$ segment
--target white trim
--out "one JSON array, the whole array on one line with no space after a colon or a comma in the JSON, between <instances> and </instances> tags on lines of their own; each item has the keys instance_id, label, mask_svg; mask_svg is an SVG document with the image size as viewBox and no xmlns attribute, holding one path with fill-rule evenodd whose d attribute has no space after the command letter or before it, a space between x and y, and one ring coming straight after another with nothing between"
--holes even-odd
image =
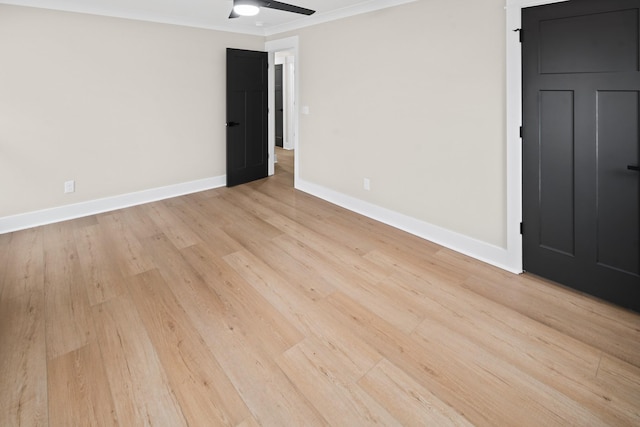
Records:
<instances>
[{"instance_id":1,"label":"white trim","mask_svg":"<svg viewBox=\"0 0 640 427\"><path fill-rule=\"evenodd\" d=\"M265 44L265 50L267 50L268 56L268 87L267 91L268 109L268 133L267 137L268 143L268 176L274 175L275 171L275 162L277 161L275 153L275 98L273 95L275 92L275 52L268 51Z\"/></svg>"},{"instance_id":2,"label":"white trim","mask_svg":"<svg viewBox=\"0 0 640 427\"><path fill-rule=\"evenodd\" d=\"M323 13L317 13L299 20L269 27L264 29L264 35L269 36L303 28L348 17L371 12L387 8L414 2L418 0L370 0L364 2L343 8Z\"/></svg>"},{"instance_id":3,"label":"white trim","mask_svg":"<svg viewBox=\"0 0 640 427\"><path fill-rule=\"evenodd\" d=\"M226 176L219 176L131 193L58 207L0 218L0 234L78 218L133 206L225 186L226 182Z\"/></svg>"},{"instance_id":4,"label":"white trim","mask_svg":"<svg viewBox=\"0 0 640 427\"><path fill-rule=\"evenodd\" d=\"M520 29L522 8L561 2L567 0L507 0L506 7L506 142L507 209L507 258L506 263L511 271L522 272L522 238L519 225L522 220L522 146L519 131L522 121L522 79L521 46L518 33L513 30Z\"/></svg>"},{"instance_id":5,"label":"white trim","mask_svg":"<svg viewBox=\"0 0 640 427\"><path fill-rule=\"evenodd\" d=\"M287 50L291 50L295 59L296 67L294 78L294 106L291 112L291 116L293 121L293 139L294 159L294 188L297 188L297 183L299 179L299 105L300 93L299 84L301 72L300 68L299 35L265 42L264 50L268 52L270 76L269 81L269 94L274 93L274 81L273 72L275 61L275 52ZM275 118L274 114L275 108L275 101L272 108L270 105L268 121L269 143L269 159L270 157L269 172L270 176L274 173L275 147L274 133L275 125Z\"/></svg>"},{"instance_id":6,"label":"white trim","mask_svg":"<svg viewBox=\"0 0 640 427\"><path fill-rule=\"evenodd\" d=\"M297 188L300 190L355 212L430 241L513 273L519 273L522 271L513 268L509 261L509 255L505 249L440 227L347 195L307 181L299 179Z\"/></svg>"},{"instance_id":7,"label":"white trim","mask_svg":"<svg viewBox=\"0 0 640 427\"><path fill-rule=\"evenodd\" d=\"M295 147L294 138L295 140L295 123L297 122L297 118L293 113L295 110L295 99L296 89L295 85L296 81L296 60L295 56L286 56L284 65L285 69L284 73L285 77L284 94L285 92L285 116L283 121L285 129L285 137L283 143L283 148L287 150L293 150Z\"/></svg>"},{"instance_id":8,"label":"white trim","mask_svg":"<svg viewBox=\"0 0 640 427\"><path fill-rule=\"evenodd\" d=\"M506 9L512 8L519 9L517 18L520 22L521 12L520 14L522 8L538 6L543 5L568 1L569 0L506 0Z\"/></svg>"},{"instance_id":9,"label":"white trim","mask_svg":"<svg viewBox=\"0 0 640 427\"><path fill-rule=\"evenodd\" d=\"M259 27L252 27L248 26L240 27L228 25L212 25L200 22L195 22L191 19L168 15L151 11L143 11L121 10L110 8L102 8L92 4L88 1L78 3L63 1L51 2L47 2L39 0L0 0L0 4L4 4L17 6L59 11L85 14L155 23L181 26L193 28L260 36L264 36L265 30Z\"/></svg>"},{"instance_id":10,"label":"white trim","mask_svg":"<svg viewBox=\"0 0 640 427\"><path fill-rule=\"evenodd\" d=\"M187 17L179 17L156 11L142 10L126 10L109 7L100 7L88 1L80 2L61 0L57 1L29 0L0 0L0 4L4 4L94 15L182 26L228 32L261 36L269 36L343 18L413 2L418 0L366 0L360 3L343 8L300 18L292 22L268 27L236 26L231 23L227 25L211 25L201 21L201 16L194 20ZM225 16L229 13L225 10ZM210 0L214 1L224 1L222 0Z\"/></svg>"}]
</instances>

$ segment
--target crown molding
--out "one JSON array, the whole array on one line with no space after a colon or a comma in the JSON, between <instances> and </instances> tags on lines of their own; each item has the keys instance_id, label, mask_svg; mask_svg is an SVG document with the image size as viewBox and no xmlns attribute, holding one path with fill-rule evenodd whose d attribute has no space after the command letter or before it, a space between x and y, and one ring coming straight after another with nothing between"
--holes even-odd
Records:
<instances>
[{"instance_id":1,"label":"crown molding","mask_svg":"<svg viewBox=\"0 0 640 427\"><path fill-rule=\"evenodd\" d=\"M352 6L323 13L319 13L284 24L262 27L242 27L222 25L210 25L204 22L201 17L194 19L174 16L142 10L136 11L105 8L86 2L81 3L65 0L50 1L46 0L0 0L0 4L28 7L117 18L181 26L227 32L261 36L269 36L365 13L413 2L418 0L367 0Z\"/></svg>"},{"instance_id":2,"label":"crown molding","mask_svg":"<svg viewBox=\"0 0 640 427\"><path fill-rule=\"evenodd\" d=\"M2 4L65 12L76 13L138 21L173 25L194 28L261 36L264 36L264 28L258 27L234 27L222 25L210 25L198 21L146 11L135 11L108 9L97 7L87 2L80 4L74 3L61 0L53 2L38 0L0 0L0 6Z\"/></svg>"},{"instance_id":3,"label":"crown molding","mask_svg":"<svg viewBox=\"0 0 640 427\"><path fill-rule=\"evenodd\" d=\"M292 22L268 27L264 29L264 35L267 36L275 35L315 25L375 11L414 2L418 0L370 0L351 6L323 13L318 13L304 19Z\"/></svg>"}]
</instances>

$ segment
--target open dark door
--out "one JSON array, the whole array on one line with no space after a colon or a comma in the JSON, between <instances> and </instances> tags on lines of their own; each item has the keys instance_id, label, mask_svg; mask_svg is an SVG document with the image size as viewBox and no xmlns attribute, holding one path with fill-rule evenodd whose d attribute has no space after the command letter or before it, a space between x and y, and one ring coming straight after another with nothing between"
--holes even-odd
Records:
<instances>
[{"instance_id":1,"label":"open dark door","mask_svg":"<svg viewBox=\"0 0 640 427\"><path fill-rule=\"evenodd\" d=\"M227 52L227 186L229 187L267 177L268 172L268 86L267 73L268 61L266 52L249 51L229 48Z\"/></svg>"},{"instance_id":2,"label":"open dark door","mask_svg":"<svg viewBox=\"0 0 640 427\"><path fill-rule=\"evenodd\" d=\"M639 0L572 0L566 2L523 9L523 261L525 270L640 312L640 176L639 171L640 77Z\"/></svg>"}]
</instances>

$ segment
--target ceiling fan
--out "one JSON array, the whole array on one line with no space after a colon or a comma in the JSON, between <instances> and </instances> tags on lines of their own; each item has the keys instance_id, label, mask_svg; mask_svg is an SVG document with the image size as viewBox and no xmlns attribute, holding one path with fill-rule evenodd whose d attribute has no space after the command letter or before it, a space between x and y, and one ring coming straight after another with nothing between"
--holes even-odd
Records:
<instances>
[{"instance_id":1,"label":"ceiling fan","mask_svg":"<svg viewBox=\"0 0 640 427\"><path fill-rule=\"evenodd\" d=\"M285 11L295 13L306 15L312 15L316 11L277 1L265 0L233 0L233 8L228 18L237 18L241 16L251 16L256 15L261 7Z\"/></svg>"}]
</instances>

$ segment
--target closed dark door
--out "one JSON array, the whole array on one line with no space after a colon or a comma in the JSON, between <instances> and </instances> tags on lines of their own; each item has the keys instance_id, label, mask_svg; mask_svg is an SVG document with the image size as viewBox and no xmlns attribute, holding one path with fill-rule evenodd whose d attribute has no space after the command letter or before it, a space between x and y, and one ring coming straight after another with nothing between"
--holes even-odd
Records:
<instances>
[{"instance_id":1,"label":"closed dark door","mask_svg":"<svg viewBox=\"0 0 640 427\"><path fill-rule=\"evenodd\" d=\"M276 146L283 147L283 115L284 111L283 102L283 65L276 65L275 68L275 142Z\"/></svg>"},{"instance_id":2,"label":"closed dark door","mask_svg":"<svg viewBox=\"0 0 640 427\"><path fill-rule=\"evenodd\" d=\"M639 219L640 191L638 166L640 82L639 63L639 0L572 0L568 2L523 9L523 261L525 270L640 312L640 284Z\"/></svg>"},{"instance_id":3,"label":"closed dark door","mask_svg":"<svg viewBox=\"0 0 640 427\"><path fill-rule=\"evenodd\" d=\"M266 52L261 52L233 49L227 49L227 186L233 186L266 177L268 172L268 125L267 121L268 105L267 70L268 65Z\"/></svg>"}]
</instances>

